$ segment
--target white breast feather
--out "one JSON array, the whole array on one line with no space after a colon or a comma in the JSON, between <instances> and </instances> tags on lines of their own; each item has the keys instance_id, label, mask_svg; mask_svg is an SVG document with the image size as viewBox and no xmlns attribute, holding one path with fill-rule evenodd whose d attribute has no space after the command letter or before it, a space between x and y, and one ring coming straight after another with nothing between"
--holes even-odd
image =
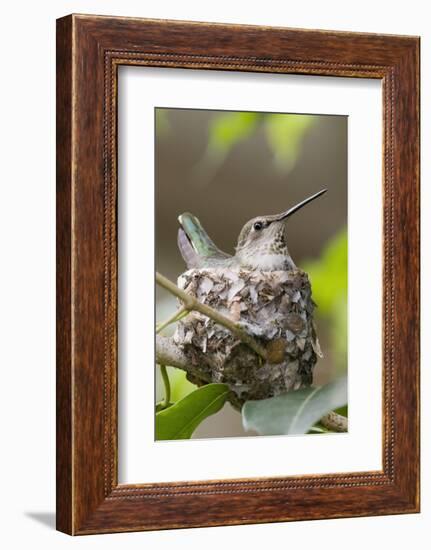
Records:
<instances>
[{"instance_id":1,"label":"white breast feather","mask_svg":"<svg viewBox=\"0 0 431 550\"><path fill-rule=\"evenodd\" d=\"M266 270L282 270L286 268L286 256L278 254L260 254L256 257L248 257L248 263L251 267L255 269Z\"/></svg>"}]
</instances>

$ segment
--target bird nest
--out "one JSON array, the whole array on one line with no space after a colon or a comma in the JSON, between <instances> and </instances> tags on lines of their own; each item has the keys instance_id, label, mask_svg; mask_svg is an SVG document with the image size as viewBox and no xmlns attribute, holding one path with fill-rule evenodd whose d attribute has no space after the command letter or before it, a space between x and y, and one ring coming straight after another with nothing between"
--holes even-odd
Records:
<instances>
[{"instance_id":1,"label":"bird nest","mask_svg":"<svg viewBox=\"0 0 431 550\"><path fill-rule=\"evenodd\" d=\"M238 408L247 400L266 398L311 385L314 365L321 353L313 319L314 304L311 297L311 288L307 274L298 269L290 271L254 271L219 269L191 269L179 277L178 286L204 303L228 317L267 349L267 359L263 360L228 329L216 323L210 318L195 311L191 312L177 324L174 340L189 360L187 379L199 386L213 382L227 384L231 390L231 403Z\"/></svg>"}]
</instances>

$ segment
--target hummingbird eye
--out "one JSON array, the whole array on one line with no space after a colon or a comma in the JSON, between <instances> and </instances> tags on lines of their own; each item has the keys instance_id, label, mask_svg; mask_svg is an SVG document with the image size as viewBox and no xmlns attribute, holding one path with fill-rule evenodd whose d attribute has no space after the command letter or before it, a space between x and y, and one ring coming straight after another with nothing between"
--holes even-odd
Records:
<instances>
[{"instance_id":1,"label":"hummingbird eye","mask_svg":"<svg viewBox=\"0 0 431 550\"><path fill-rule=\"evenodd\" d=\"M254 230L259 231L263 228L263 223L259 221L257 222L255 222L253 226Z\"/></svg>"}]
</instances>

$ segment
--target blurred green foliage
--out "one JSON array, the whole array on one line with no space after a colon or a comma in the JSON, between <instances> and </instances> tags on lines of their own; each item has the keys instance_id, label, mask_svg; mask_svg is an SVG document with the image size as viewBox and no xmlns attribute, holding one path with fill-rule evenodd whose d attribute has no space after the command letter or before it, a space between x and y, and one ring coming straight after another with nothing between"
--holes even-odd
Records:
<instances>
[{"instance_id":1,"label":"blurred green foliage","mask_svg":"<svg viewBox=\"0 0 431 550\"><path fill-rule=\"evenodd\" d=\"M171 129L168 114L168 110L161 108L155 108L155 123L156 135L159 137L163 137L170 133Z\"/></svg>"},{"instance_id":2,"label":"blurred green foliage","mask_svg":"<svg viewBox=\"0 0 431 550\"><path fill-rule=\"evenodd\" d=\"M218 155L226 155L234 146L250 137L254 133L261 118L260 113L244 112L228 112L216 116L211 120L208 130L208 150L211 154Z\"/></svg>"},{"instance_id":3,"label":"blurred green foliage","mask_svg":"<svg viewBox=\"0 0 431 550\"><path fill-rule=\"evenodd\" d=\"M309 115L281 114L267 114L251 112L227 112L215 116L211 121L208 128L208 143L205 157L213 162L221 162L237 145L253 136L258 130L262 129L268 145L272 153L276 167L283 171L291 169L298 159L303 141L309 129L317 121L317 117Z\"/></svg>"},{"instance_id":4,"label":"blurred green foliage","mask_svg":"<svg viewBox=\"0 0 431 550\"><path fill-rule=\"evenodd\" d=\"M265 117L264 125L268 143L273 154L276 166L284 172L292 168L299 156L303 141L308 131L317 118L309 115L276 115L272 114Z\"/></svg>"},{"instance_id":5,"label":"blurred green foliage","mask_svg":"<svg viewBox=\"0 0 431 550\"><path fill-rule=\"evenodd\" d=\"M301 266L309 275L312 286L313 300L317 303L316 316L323 317L330 331L331 345L337 370L344 371L347 367L347 302L348 280L348 252L347 227L338 232L326 245L319 259L306 262Z\"/></svg>"},{"instance_id":6,"label":"blurred green foliage","mask_svg":"<svg viewBox=\"0 0 431 550\"><path fill-rule=\"evenodd\" d=\"M231 111L233 112L221 112L214 115L209 122L207 132L207 145L202 157L195 167L200 177L205 181L205 169L210 175L222 164L225 159L238 145L255 136L258 132L262 132L274 160L274 167L283 172L287 172L293 168L299 157L304 139L311 128L318 120L317 116L297 114L281 114ZM156 132L157 137L163 137L170 133L171 127L169 116L169 109L157 108L155 112Z\"/></svg>"}]
</instances>

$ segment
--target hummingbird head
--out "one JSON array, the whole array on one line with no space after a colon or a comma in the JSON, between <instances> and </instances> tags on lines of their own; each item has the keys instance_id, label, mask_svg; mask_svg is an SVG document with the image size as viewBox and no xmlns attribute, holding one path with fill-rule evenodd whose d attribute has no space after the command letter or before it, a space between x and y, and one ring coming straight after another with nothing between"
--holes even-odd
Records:
<instances>
[{"instance_id":1,"label":"hummingbird head","mask_svg":"<svg viewBox=\"0 0 431 550\"><path fill-rule=\"evenodd\" d=\"M280 257L289 257L286 240L286 227L285 223L287 218L307 204L325 193L328 190L324 189L319 192L304 200L288 210L276 215L259 216L252 219L245 224L240 233L236 249L236 256L244 260L245 264L257 267L259 263L269 263L273 261L284 261ZM257 255L253 260L250 259Z\"/></svg>"}]
</instances>

